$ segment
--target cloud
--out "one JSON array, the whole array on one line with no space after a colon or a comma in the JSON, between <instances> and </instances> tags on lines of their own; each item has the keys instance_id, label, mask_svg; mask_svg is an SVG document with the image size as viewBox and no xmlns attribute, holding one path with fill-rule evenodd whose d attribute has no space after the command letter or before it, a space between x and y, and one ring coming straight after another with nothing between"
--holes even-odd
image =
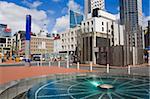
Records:
<instances>
[{"instance_id":1,"label":"cloud","mask_svg":"<svg viewBox=\"0 0 150 99\"><path fill-rule=\"evenodd\" d=\"M19 30L25 30L26 20L26 15L29 14L32 16L32 32L39 33L39 32L42 28L46 30L44 31L47 31L47 26L50 22L50 21L47 16L46 12L42 10L30 9L28 9L24 7L19 6L13 3L9 3L4 1L0 1L0 21L2 24L6 24L11 28L13 33L17 32ZM46 26L43 25L46 24Z\"/></svg>"},{"instance_id":2,"label":"cloud","mask_svg":"<svg viewBox=\"0 0 150 99\"><path fill-rule=\"evenodd\" d=\"M143 19L143 28L147 27L148 25L148 20L150 20L150 16L145 16L144 14Z\"/></svg>"},{"instance_id":3,"label":"cloud","mask_svg":"<svg viewBox=\"0 0 150 99\"><path fill-rule=\"evenodd\" d=\"M54 2L60 2L62 0L51 0Z\"/></svg>"},{"instance_id":4,"label":"cloud","mask_svg":"<svg viewBox=\"0 0 150 99\"><path fill-rule=\"evenodd\" d=\"M61 32L67 30L69 27L69 15L65 15L65 16L60 17L56 19L56 22L52 32L57 31L57 32Z\"/></svg>"},{"instance_id":5,"label":"cloud","mask_svg":"<svg viewBox=\"0 0 150 99\"><path fill-rule=\"evenodd\" d=\"M61 12L63 14L69 13L68 12L68 8L66 7L64 7Z\"/></svg>"},{"instance_id":6,"label":"cloud","mask_svg":"<svg viewBox=\"0 0 150 99\"><path fill-rule=\"evenodd\" d=\"M68 5L67 3L68 8L69 8L74 11L82 12L83 7L79 4L75 2L73 1L75 0L69 0Z\"/></svg>"},{"instance_id":7,"label":"cloud","mask_svg":"<svg viewBox=\"0 0 150 99\"><path fill-rule=\"evenodd\" d=\"M43 2L37 1L36 1L32 3L26 0L23 0L22 3L23 3L27 6L32 9L36 9L38 7L42 4L43 4Z\"/></svg>"},{"instance_id":8,"label":"cloud","mask_svg":"<svg viewBox=\"0 0 150 99\"><path fill-rule=\"evenodd\" d=\"M68 4L67 2L67 7L64 7L61 12L63 14L67 14L56 19L56 22L52 31L62 32L68 29L69 29L69 16L67 12L68 12L68 8L69 8L74 11L81 12L82 12L82 8L84 8L77 3L73 1L75 0L69 0Z\"/></svg>"},{"instance_id":9,"label":"cloud","mask_svg":"<svg viewBox=\"0 0 150 99\"><path fill-rule=\"evenodd\" d=\"M48 13L52 15L55 14L55 11L51 10L47 10Z\"/></svg>"}]
</instances>

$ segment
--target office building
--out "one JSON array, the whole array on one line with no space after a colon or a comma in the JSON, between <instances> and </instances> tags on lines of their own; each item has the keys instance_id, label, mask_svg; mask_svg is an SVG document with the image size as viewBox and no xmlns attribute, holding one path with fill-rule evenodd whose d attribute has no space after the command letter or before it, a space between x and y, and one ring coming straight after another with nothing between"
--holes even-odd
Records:
<instances>
[{"instance_id":1,"label":"office building","mask_svg":"<svg viewBox=\"0 0 150 99\"><path fill-rule=\"evenodd\" d=\"M104 9L105 9L105 0L91 0L91 13L92 11L92 10L98 8L100 10L101 8L101 10Z\"/></svg>"},{"instance_id":2,"label":"office building","mask_svg":"<svg viewBox=\"0 0 150 99\"><path fill-rule=\"evenodd\" d=\"M125 31L126 29L125 33L126 31L124 38L125 36L125 43L127 51L126 50L127 64L138 64L142 63L143 59L143 41L144 35L142 31L142 0L120 0L120 21L122 25L125 25ZM132 59L130 58L131 56L132 58Z\"/></svg>"},{"instance_id":3,"label":"office building","mask_svg":"<svg viewBox=\"0 0 150 99\"><path fill-rule=\"evenodd\" d=\"M8 25L4 24L0 24L0 52L1 56L5 57L3 56L7 57L5 56L10 56L11 52L12 47L11 49L12 42L11 33L11 29L6 26Z\"/></svg>"},{"instance_id":4,"label":"office building","mask_svg":"<svg viewBox=\"0 0 150 99\"><path fill-rule=\"evenodd\" d=\"M116 63L111 63L107 61L107 55L111 53L112 52L107 52L110 50L116 48L110 48L113 46L119 46L119 47L124 45L124 41L123 36L124 26L123 26L116 22L116 16L102 10L98 10L98 17L93 17L83 21L81 25L81 32L79 36L76 38L80 38L80 40L77 45L79 47L79 51L80 55L81 63L88 63L91 61L95 64L105 64L109 63L114 65ZM121 62L123 61L123 57L114 57L115 55L112 55L112 57L110 57L110 61L116 59L122 59ZM116 55L118 55L120 54L119 51ZM120 64L122 65L124 63L122 63Z\"/></svg>"},{"instance_id":5,"label":"office building","mask_svg":"<svg viewBox=\"0 0 150 99\"><path fill-rule=\"evenodd\" d=\"M11 54L12 46L12 38L10 37L0 37L0 54L3 56L11 56L12 52Z\"/></svg>"},{"instance_id":6,"label":"office building","mask_svg":"<svg viewBox=\"0 0 150 99\"><path fill-rule=\"evenodd\" d=\"M105 0L84 0L84 9L85 19L86 19L92 16L93 10L97 10L95 9L100 10L104 10L105 8ZM95 13L95 12L94 11L94 13Z\"/></svg>"},{"instance_id":7,"label":"office building","mask_svg":"<svg viewBox=\"0 0 150 99\"><path fill-rule=\"evenodd\" d=\"M70 10L70 28L73 28L79 25L80 25L83 20L83 15L81 13Z\"/></svg>"},{"instance_id":8,"label":"office building","mask_svg":"<svg viewBox=\"0 0 150 99\"><path fill-rule=\"evenodd\" d=\"M54 46L54 42L53 38L41 37L35 36L31 36L31 40L30 44L31 48L30 47L31 51L31 54L41 54L52 53L54 49L53 50Z\"/></svg>"},{"instance_id":9,"label":"office building","mask_svg":"<svg viewBox=\"0 0 150 99\"><path fill-rule=\"evenodd\" d=\"M52 53L54 49L53 50L54 46L54 41L52 37L47 37L39 36L41 37L34 35L36 34L31 33L30 49L32 55L37 54L39 54ZM24 56L25 54L25 31L20 31L14 35L13 39L12 43L13 41L13 47L14 45L13 49L13 53L18 56Z\"/></svg>"},{"instance_id":10,"label":"office building","mask_svg":"<svg viewBox=\"0 0 150 99\"><path fill-rule=\"evenodd\" d=\"M59 53L61 50L61 41L60 34L55 33L53 34L54 44L54 53Z\"/></svg>"},{"instance_id":11,"label":"office building","mask_svg":"<svg viewBox=\"0 0 150 99\"><path fill-rule=\"evenodd\" d=\"M11 29L6 26L8 25L4 24L0 24L0 37L11 37L12 36L11 33Z\"/></svg>"},{"instance_id":12,"label":"office building","mask_svg":"<svg viewBox=\"0 0 150 99\"><path fill-rule=\"evenodd\" d=\"M144 35L145 45L145 49L148 50L150 49L150 19L148 22L148 25L144 31Z\"/></svg>"},{"instance_id":13,"label":"office building","mask_svg":"<svg viewBox=\"0 0 150 99\"><path fill-rule=\"evenodd\" d=\"M61 42L62 48L61 52L65 52L65 53L69 52L70 53L74 53L77 46L77 34L79 29L80 31L80 27L78 26L79 27L72 28L68 30L66 30L66 31L61 33L61 40L62 44Z\"/></svg>"}]
</instances>

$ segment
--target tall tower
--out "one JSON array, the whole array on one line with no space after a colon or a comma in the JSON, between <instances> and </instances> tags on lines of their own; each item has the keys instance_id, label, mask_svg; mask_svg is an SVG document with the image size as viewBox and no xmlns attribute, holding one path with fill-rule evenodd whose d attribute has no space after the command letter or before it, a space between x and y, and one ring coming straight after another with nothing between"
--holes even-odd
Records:
<instances>
[{"instance_id":1,"label":"tall tower","mask_svg":"<svg viewBox=\"0 0 150 99\"><path fill-rule=\"evenodd\" d=\"M98 8L101 9L105 9L105 4L104 0L91 0L91 10Z\"/></svg>"},{"instance_id":2,"label":"tall tower","mask_svg":"<svg viewBox=\"0 0 150 99\"><path fill-rule=\"evenodd\" d=\"M142 23L142 0L120 0L120 17L121 23L123 26L124 24L126 29L125 38L126 36L125 40L125 44L129 47L127 48L131 48L129 49L132 50L133 56L133 64L141 63L143 55L142 56L143 42Z\"/></svg>"},{"instance_id":3,"label":"tall tower","mask_svg":"<svg viewBox=\"0 0 150 99\"><path fill-rule=\"evenodd\" d=\"M88 14L91 13L91 0L84 0L84 9L85 19L87 19Z\"/></svg>"},{"instance_id":4,"label":"tall tower","mask_svg":"<svg viewBox=\"0 0 150 99\"><path fill-rule=\"evenodd\" d=\"M93 9L97 9L96 8L104 10L105 8L105 2L104 1L106 0L84 0L84 5L85 3L84 8L85 19L87 19L88 14L91 13L92 13Z\"/></svg>"}]
</instances>

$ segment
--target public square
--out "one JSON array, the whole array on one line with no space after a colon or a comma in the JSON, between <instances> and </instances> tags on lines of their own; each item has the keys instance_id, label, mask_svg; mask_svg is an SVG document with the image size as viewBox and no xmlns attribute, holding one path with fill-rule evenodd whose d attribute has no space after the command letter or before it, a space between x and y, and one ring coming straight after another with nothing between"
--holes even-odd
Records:
<instances>
[{"instance_id":1,"label":"public square","mask_svg":"<svg viewBox=\"0 0 150 99\"><path fill-rule=\"evenodd\" d=\"M150 0L0 0L0 99L150 99L150 13L149 8Z\"/></svg>"}]
</instances>

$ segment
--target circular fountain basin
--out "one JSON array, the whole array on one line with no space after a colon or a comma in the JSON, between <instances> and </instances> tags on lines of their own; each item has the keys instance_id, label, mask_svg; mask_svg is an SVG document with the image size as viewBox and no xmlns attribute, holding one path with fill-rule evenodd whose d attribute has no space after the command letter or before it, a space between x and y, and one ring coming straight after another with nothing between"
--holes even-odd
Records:
<instances>
[{"instance_id":1,"label":"circular fountain basin","mask_svg":"<svg viewBox=\"0 0 150 99\"><path fill-rule=\"evenodd\" d=\"M50 80L37 85L29 90L27 94L28 98L29 99L149 99L150 94L149 91L149 86L150 88L149 81L149 77L139 77L141 76L135 77L123 76L103 75L97 75L93 76L79 76L67 79L63 78L63 79L54 80Z\"/></svg>"}]
</instances>

